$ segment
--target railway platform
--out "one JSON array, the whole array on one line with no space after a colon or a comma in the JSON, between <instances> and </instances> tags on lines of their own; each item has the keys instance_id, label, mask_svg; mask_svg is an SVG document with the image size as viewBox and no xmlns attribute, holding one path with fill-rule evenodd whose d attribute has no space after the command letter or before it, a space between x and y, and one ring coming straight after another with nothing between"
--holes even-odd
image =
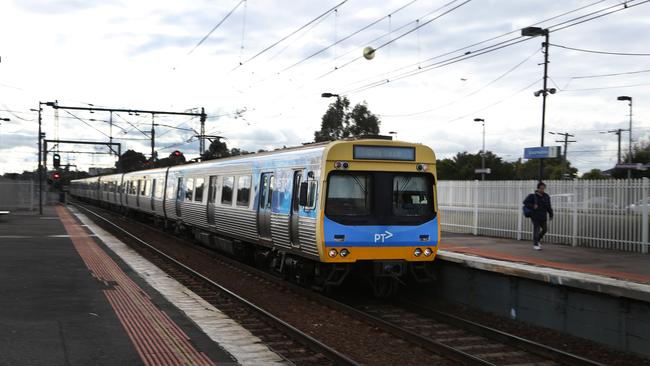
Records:
<instances>
[{"instance_id":1,"label":"railway platform","mask_svg":"<svg viewBox=\"0 0 650 366\"><path fill-rule=\"evenodd\" d=\"M147 265L144 260L125 257L115 251L116 240L110 243L90 227L90 223L85 224L65 205L46 207L42 216L32 213L16 212L0 217L0 321L0 365L139 365L189 364L193 365L238 364L243 361L237 355L237 350L247 349L249 355L257 355L270 363L278 361L277 355L265 356L263 347L215 309L209 309L197 296L183 292L182 285L165 282L171 280L162 273L156 273L154 268L142 273ZM201 320L191 316L209 318L213 328L211 333L201 326ZM194 301L199 315L187 309ZM154 282L160 282L167 292L162 294ZM175 287L179 287L176 295L169 295Z\"/></svg>"},{"instance_id":2,"label":"railway platform","mask_svg":"<svg viewBox=\"0 0 650 366\"><path fill-rule=\"evenodd\" d=\"M542 251L533 250L532 244L527 241L444 232L438 258L477 268L513 276L517 276L580 288L591 291L602 292L615 296L626 297L650 302L650 256L646 254L625 252L542 243Z\"/></svg>"}]
</instances>

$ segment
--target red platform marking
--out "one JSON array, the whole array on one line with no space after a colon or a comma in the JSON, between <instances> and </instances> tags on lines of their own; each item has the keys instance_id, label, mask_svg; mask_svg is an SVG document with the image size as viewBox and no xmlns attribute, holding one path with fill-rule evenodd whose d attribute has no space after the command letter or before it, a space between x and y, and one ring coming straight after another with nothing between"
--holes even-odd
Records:
<instances>
[{"instance_id":1,"label":"red platform marking","mask_svg":"<svg viewBox=\"0 0 650 366\"><path fill-rule=\"evenodd\" d=\"M507 261L527 264L582 273L598 275L624 280L650 284L650 276L634 273L603 269L590 267L582 265L576 265L568 263L557 262L541 259L529 257L511 255L494 251L488 249L476 248L464 246L457 246L453 244L445 243L439 249L460 253L477 255L483 257Z\"/></svg>"},{"instance_id":2,"label":"red platform marking","mask_svg":"<svg viewBox=\"0 0 650 366\"><path fill-rule=\"evenodd\" d=\"M204 353L198 351L190 342L189 338L167 315L153 304L150 297L142 290L84 230L64 207L58 206L56 210L64 226L74 245L93 277L105 284L108 288L103 291L121 323L145 365L215 365Z\"/></svg>"}]
</instances>

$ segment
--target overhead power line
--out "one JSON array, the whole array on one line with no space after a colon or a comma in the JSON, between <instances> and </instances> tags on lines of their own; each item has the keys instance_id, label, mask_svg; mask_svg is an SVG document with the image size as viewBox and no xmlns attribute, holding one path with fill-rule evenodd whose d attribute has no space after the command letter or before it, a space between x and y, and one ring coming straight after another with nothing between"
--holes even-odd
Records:
<instances>
[{"instance_id":1,"label":"overhead power line","mask_svg":"<svg viewBox=\"0 0 650 366\"><path fill-rule=\"evenodd\" d=\"M473 0L466 0L461 3L424 22L420 23L415 27L388 41L375 48L375 52L389 45L419 29L428 25L434 21L439 19L448 14L472 1ZM320 79L351 64L363 58L363 56L359 56L333 69L318 77L317 79ZM435 11L441 10L459 1L460 0L452 0L442 6Z\"/></svg>"},{"instance_id":2,"label":"overhead power line","mask_svg":"<svg viewBox=\"0 0 650 366\"><path fill-rule=\"evenodd\" d=\"M581 52L599 54L607 55L624 56L643 56L647 57L650 56L650 53L631 53L615 52L601 51L585 49L578 48L561 45L550 43L548 44L551 46Z\"/></svg>"},{"instance_id":3,"label":"overhead power line","mask_svg":"<svg viewBox=\"0 0 650 366\"><path fill-rule=\"evenodd\" d=\"M324 47L299 61L287 67L280 71L281 72L287 71L292 68L297 66L310 59L347 40L364 31L397 13L418 1L419 0L411 0L411 1L403 5L397 9L390 13L368 24L344 37Z\"/></svg>"},{"instance_id":4,"label":"overhead power line","mask_svg":"<svg viewBox=\"0 0 650 366\"><path fill-rule=\"evenodd\" d=\"M416 69L398 74L394 77L376 81L351 90L346 91L338 94L348 94L363 91L416 75L459 62L521 43L533 39L532 37L524 37L520 36L491 45L478 50L465 52L464 54L455 56L445 60L436 62L425 66L420 66ZM589 20L595 19L650 2L650 0L646 0L633 4L629 4L633 1L628 1L625 5L619 4L608 7L547 27L552 32L575 26ZM562 27L556 29L560 24Z\"/></svg>"},{"instance_id":5,"label":"overhead power line","mask_svg":"<svg viewBox=\"0 0 650 366\"><path fill-rule=\"evenodd\" d=\"M230 11L197 43L187 54L187 56L191 55L194 51L206 41L216 29L217 29L231 16L240 5L246 1L247 0L240 0Z\"/></svg>"},{"instance_id":6,"label":"overhead power line","mask_svg":"<svg viewBox=\"0 0 650 366\"><path fill-rule=\"evenodd\" d=\"M313 23L317 21L321 18L325 16L347 2L349 0L343 0L343 1L319 15L305 24L263 49L243 62L240 62L238 66L233 69L234 70L255 59L268 51L292 36L301 31Z\"/></svg>"},{"instance_id":7,"label":"overhead power line","mask_svg":"<svg viewBox=\"0 0 650 366\"><path fill-rule=\"evenodd\" d=\"M424 60L409 64L390 71L348 84L348 86L360 84L368 80L384 76L386 76L415 67L419 67L423 63L429 62L451 55L485 44L510 35L514 34L520 34L521 29L516 29L511 31L476 42L466 46L442 53ZM599 0L592 3L579 7L531 24L533 26L537 26L576 12L595 6L608 0ZM490 47L507 43L522 38L518 35L517 37L511 38L505 41L498 42ZM474 51L467 51L458 56L448 59L449 60L467 55L471 53L486 49L485 47Z\"/></svg>"}]
</instances>

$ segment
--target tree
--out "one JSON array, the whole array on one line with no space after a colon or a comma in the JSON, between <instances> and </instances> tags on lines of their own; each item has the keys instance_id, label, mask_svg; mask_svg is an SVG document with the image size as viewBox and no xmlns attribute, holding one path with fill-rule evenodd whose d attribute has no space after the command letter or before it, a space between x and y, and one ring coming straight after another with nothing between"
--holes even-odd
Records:
<instances>
[{"instance_id":1,"label":"tree","mask_svg":"<svg viewBox=\"0 0 650 366\"><path fill-rule=\"evenodd\" d=\"M599 169L592 169L588 172L584 173L581 177L581 179L606 179L610 178L610 177L606 175Z\"/></svg>"},{"instance_id":2,"label":"tree","mask_svg":"<svg viewBox=\"0 0 650 366\"><path fill-rule=\"evenodd\" d=\"M380 130L379 126L381 122L378 117L369 110L366 101L355 105L350 112L350 101L345 97L341 98L339 97L335 102L331 103L322 118L320 130L314 132L315 142L329 141L333 141L349 137L361 137L367 135L378 135Z\"/></svg>"},{"instance_id":3,"label":"tree","mask_svg":"<svg viewBox=\"0 0 650 366\"><path fill-rule=\"evenodd\" d=\"M643 164L650 163L650 140L646 141L641 141L633 145L631 159L629 159L630 155L629 151L625 153L622 158L623 162L641 163ZM643 171L637 170L632 170L631 174L632 178L650 177L650 171L648 170ZM627 170L623 169L616 169L611 176L618 178L627 178Z\"/></svg>"},{"instance_id":4,"label":"tree","mask_svg":"<svg viewBox=\"0 0 650 366\"><path fill-rule=\"evenodd\" d=\"M466 152L456 154L453 158L449 159L438 160L437 165L437 171L439 179L460 180L470 180L477 179L480 175L475 173L475 169L481 167L481 153L473 154ZM491 168L491 173L486 175L486 179L493 180L505 180L514 178L514 167L512 163L503 161L503 159L492 152L486 150L485 157L486 167Z\"/></svg>"},{"instance_id":5,"label":"tree","mask_svg":"<svg viewBox=\"0 0 650 366\"><path fill-rule=\"evenodd\" d=\"M321 121L321 128L319 131L315 131L315 142L330 141L338 140L345 137L345 129L349 124L349 111L350 103L346 96L342 98L337 97L336 101L330 104Z\"/></svg>"},{"instance_id":6,"label":"tree","mask_svg":"<svg viewBox=\"0 0 650 366\"><path fill-rule=\"evenodd\" d=\"M144 169L147 159L142 153L137 152L133 150L128 150L121 155L119 159L116 163L116 167L121 168L123 172L129 172Z\"/></svg>"},{"instance_id":7,"label":"tree","mask_svg":"<svg viewBox=\"0 0 650 366\"><path fill-rule=\"evenodd\" d=\"M561 158L554 158L550 159L544 159L544 175L542 180L549 179L572 179L577 177L577 169L571 166L570 162L564 163ZM514 179L528 180L531 179L539 179L539 159L530 159L524 162L520 159L514 163L515 175ZM562 175L566 172L566 176Z\"/></svg>"},{"instance_id":8,"label":"tree","mask_svg":"<svg viewBox=\"0 0 650 366\"><path fill-rule=\"evenodd\" d=\"M379 128L380 122L379 118L371 112L369 110L365 101L363 103L357 104L349 114L347 133L349 136L358 137L366 135L378 135L380 130Z\"/></svg>"},{"instance_id":9,"label":"tree","mask_svg":"<svg viewBox=\"0 0 650 366\"><path fill-rule=\"evenodd\" d=\"M201 156L201 160L203 161L221 158L231 156L230 150L228 148L226 142L221 141L221 139L216 139L212 141L207 151Z\"/></svg>"}]
</instances>

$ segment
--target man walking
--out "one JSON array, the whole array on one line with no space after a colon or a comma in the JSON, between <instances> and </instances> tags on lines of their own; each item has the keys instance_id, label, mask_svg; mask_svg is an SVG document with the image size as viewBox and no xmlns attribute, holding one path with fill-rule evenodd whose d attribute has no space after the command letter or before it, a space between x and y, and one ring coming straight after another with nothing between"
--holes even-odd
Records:
<instances>
[{"instance_id":1,"label":"man walking","mask_svg":"<svg viewBox=\"0 0 650 366\"><path fill-rule=\"evenodd\" d=\"M523 203L530 211L530 216L533 226L533 236L534 250L541 250L541 246L540 242L547 231L547 213L550 220L553 220L553 209L552 211L550 196L545 193L546 184L540 181L537 185L537 190L533 193L527 196Z\"/></svg>"}]
</instances>

